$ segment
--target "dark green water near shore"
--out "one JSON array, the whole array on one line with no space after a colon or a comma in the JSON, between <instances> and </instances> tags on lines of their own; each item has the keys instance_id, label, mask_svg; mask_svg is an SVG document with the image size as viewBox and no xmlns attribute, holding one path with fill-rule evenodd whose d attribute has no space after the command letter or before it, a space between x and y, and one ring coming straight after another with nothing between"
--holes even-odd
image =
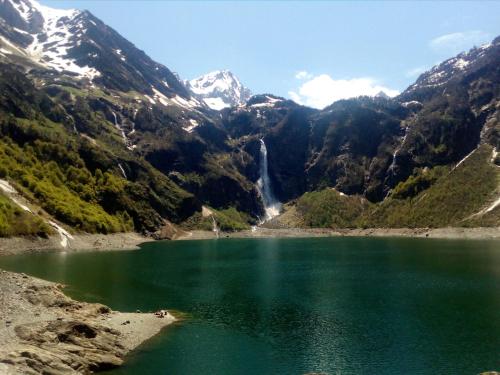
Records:
<instances>
[{"instance_id":1,"label":"dark green water near shore","mask_svg":"<svg viewBox=\"0 0 500 375\"><path fill-rule=\"evenodd\" d=\"M474 374L489 370L500 370L500 241L488 241L370 238L313 238L309 239L243 239L147 243L140 251L66 254L50 253L0 258L0 267L67 284L67 293L77 299L103 303L122 311L153 310L164 307L185 312L190 317L149 341L132 354L124 367L110 374L274 374L304 374L311 371L332 374Z\"/></svg>"}]
</instances>

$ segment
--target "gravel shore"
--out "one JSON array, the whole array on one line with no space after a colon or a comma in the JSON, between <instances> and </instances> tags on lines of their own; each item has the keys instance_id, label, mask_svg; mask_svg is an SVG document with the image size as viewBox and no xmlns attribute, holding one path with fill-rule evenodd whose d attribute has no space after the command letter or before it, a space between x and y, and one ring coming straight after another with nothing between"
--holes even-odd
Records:
<instances>
[{"instance_id":1,"label":"gravel shore","mask_svg":"<svg viewBox=\"0 0 500 375\"><path fill-rule=\"evenodd\" d=\"M162 319L152 313L125 313L112 311L104 305L78 302L64 295L60 285L21 274L0 271L0 374L84 374L111 369L121 365L126 354L176 320L169 312Z\"/></svg>"},{"instance_id":2,"label":"gravel shore","mask_svg":"<svg viewBox=\"0 0 500 375\"><path fill-rule=\"evenodd\" d=\"M349 229L305 228L293 228L275 229L260 227L253 229L235 232L220 232L216 233L211 231L195 230L189 232L181 230L174 240L195 240L219 238L289 238L312 237L349 236L370 237L408 237L454 239L500 239L500 227L489 227L467 228L454 227L438 228L383 228ZM139 244L155 240L150 237L146 237L136 233L118 233L109 235L95 234L87 234L73 235L67 248L61 246L59 237L55 236L48 239L15 237L11 238L0 238L0 256L49 251L63 251L67 252L131 250L138 249Z\"/></svg>"},{"instance_id":3,"label":"gravel shore","mask_svg":"<svg viewBox=\"0 0 500 375\"><path fill-rule=\"evenodd\" d=\"M25 237L0 238L0 256L7 255L13 255L23 253L32 253L46 251L65 251L69 252L80 251L98 251L129 250L138 249L139 244L152 240L151 238L143 236L137 233L132 232L130 233L120 233L104 235L102 234L86 234L72 235L67 247L62 247L60 239L57 235L47 239L36 237Z\"/></svg>"},{"instance_id":4,"label":"gravel shore","mask_svg":"<svg viewBox=\"0 0 500 375\"><path fill-rule=\"evenodd\" d=\"M341 236L362 237L404 237L427 238L456 239L500 239L500 227L461 228L457 227L435 228L379 228L357 229L337 229L315 228L306 229L302 228L284 229L271 229L259 227L254 230L248 230L236 232L219 232L219 238L289 238L312 237L337 237ZM210 239L218 237L215 233L210 231L192 231L185 235L179 237L175 240L187 240Z\"/></svg>"}]
</instances>

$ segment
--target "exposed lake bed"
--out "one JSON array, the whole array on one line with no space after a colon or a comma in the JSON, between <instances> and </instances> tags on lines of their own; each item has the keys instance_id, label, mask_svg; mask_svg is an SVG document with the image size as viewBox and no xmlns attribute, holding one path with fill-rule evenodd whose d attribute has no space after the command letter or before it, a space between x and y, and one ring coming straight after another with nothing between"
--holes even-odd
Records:
<instances>
[{"instance_id":1,"label":"exposed lake bed","mask_svg":"<svg viewBox=\"0 0 500 375\"><path fill-rule=\"evenodd\" d=\"M123 368L114 371L125 374L168 373L200 374L205 373L303 373L312 372L354 374L373 372L379 374L420 373L478 373L499 368L498 350L500 346L499 287L500 243L496 241L443 240L400 238L335 238L241 239L145 243L139 251L86 253L44 253L0 258L0 267L69 285L66 290L72 298L109 305L113 309L127 311L153 311L161 307L189 313L189 319L147 342L131 355Z\"/></svg>"},{"instance_id":2,"label":"exposed lake bed","mask_svg":"<svg viewBox=\"0 0 500 375\"><path fill-rule=\"evenodd\" d=\"M120 366L126 354L176 320L171 314L165 314L160 318L155 314L134 312L125 313L114 311L101 304L93 304L75 301L62 293L62 285L42 280L23 274L0 271L0 374L36 374L41 373L74 374L96 372Z\"/></svg>"}]
</instances>

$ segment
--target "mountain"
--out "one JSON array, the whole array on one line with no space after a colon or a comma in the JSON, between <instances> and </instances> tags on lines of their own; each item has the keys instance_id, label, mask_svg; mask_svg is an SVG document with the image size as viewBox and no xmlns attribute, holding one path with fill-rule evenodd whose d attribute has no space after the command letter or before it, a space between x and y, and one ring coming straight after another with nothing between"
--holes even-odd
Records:
<instances>
[{"instance_id":1,"label":"mountain","mask_svg":"<svg viewBox=\"0 0 500 375\"><path fill-rule=\"evenodd\" d=\"M319 111L295 104L281 105L265 99L262 108L252 106L252 98L245 107L232 108L224 112L222 122L234 141L243 144L257 161L256 141L263 138L267 146L270 178L277 196L282 202L301 202L303 196L311 192L332 189L346 202L345 197L363 197L368 212L377 211L379 216L354 216L361 221L343 220L341 225L392 226L464 225L474 218L485 223L498 223L500 189L498 185L498 150L500 146L500 115L499 111L500 81L499 55L500 51L500 39L496 38L490 45L477 48L441 63L424 74L398 97L392 99L381 96L341 100ZM353 201L352 207L328 206L326 199L334 192L323 195L307 195L307 203L300 206L304 215L307 211L306 207L315 207L314 200L319 200L318 207L328 212L313 211L319 217L336 214L336 210L358 210L361 206ZM458 177L465 168L471 182L466 184L467 176ZM419 201L418 210L410 205L414 199ZM444 188L453 191L458 194L446 196ZM472 181L481 181L481 186L475 185ZM447 202L448 208L443 207L443 202ZM300 220L295 225L305 222Z\"/></svg>"},{"instance_id":2,"label":"mountain","mask_svg":"<svg viewBox=\"0 0 500 375\"><path fill-rule=\"evenodd\" d=\"M33 0L1 0L0 5L0 43L2 56L12 62L24 62L48 75L64 75L76 78L90 85L99 84L106 88L129 92L136 91L144 95L160 97L165 100L180 101L190 100L190 96L184 87L168 68L151 60L147 55L87 11L53 9L42 5ZM190 105L195 106L200 104L194 101Z\"/></svg>"},{"instance_id":3,"label":"mountain","mask_svg":"<svg viewBox=\"0 0 500 375\"><path fill-rule=\"evenodd\" d=\"M195 79L186 82L186 86L196 98L205 102L211 108L215 110L220 110L227 107L243 105L252 95L249 89L243 86L239 80L234 74L227 70L222 70L209 73Z\"/></svg>"},{"instance_id":4,"label":"mountain","mask_svg":"<svg viewBox=\"0 0 500 375\"><path fill-rule=\"evenodd\" d=\"M177 139L194 131L205 119L206 106L191 97L181 82L164 66L155 62L112 29L86 11L58 10L45 7L32 0L2 0L0 4L0 158L7 169L2 168L0 178L9 183L20 195L28 197L31 212L42 212L42 222L58 222L76 230L103 233L131 230L153 233L163 226L166 220L181 222L201 208L201 204L195 197L153 167L141 154L142 145L158 121L168 124L171 133L177 134Z\"/></svg>"},{"instance_id":5,"label":"mountain","mask_svg":"<svg viewBox=\"0 0 500 375\"><path fill-rule=\"evenodd\" d=\"M258 185L264 165L273 195L284 204L284 213L265 225L287 226L372 227L404 226L499 225L500 219L499 157L500 141L500 39L445 61L420 76L415 83L394 99L381 95L338 101L320 111L271 94L251 95L229 71L216 72L184 83L170 69L156 62L87 11L54 10L29 0L0 0L0 204L0 236L25 234L46 235L61 233L51 222L70 232L107 233L132 230L163 237L173 223L189 229L212 228L214 218L218 227L226 230L247 228L258 223L266 212Z\"/></svg>"},{"instance_id":6,"label":"mountain","mask_svg":"<svg viewBox=\"0 0 500 375\"><path fill-rule=\"evenodd\" d=\"M403 98L411 93L421 92L425 90L429 90L436 89L452 82L460 79L487 66L491 62L490 60L498 56L498 50L499 38L497 38L490 43L474 48L467 52L463 52L456 56L446 60L420 75L415 83L408 87L402 95Z\"/></svg>"},{"instance_id":7,"label":"mountain","mask_svg":"<svg viewBox=\"0 0 500 375\"><path fill-rule=\"evenodd\" d=\"M48 8L30 0L3 0L0 6L0 159L9 169L2 169L0 178L14 187L20 195L28 196L32 212L43 212L42 223L50 219L66 225L68 230L106 233L131 229L147 233L157 233L168 221L179 223L201 210L202 202L219 209L219 216L224 218L224 209L235 208L257 217L263 210L255 185L241 173L226 134L213 117L213 111L195 98L169 69L157 63L87 11L62 11ZM29 160L21 158L23 154L31 156ZM4 221L9 222L13 216L9 214ZM226 221L234 223L234 216Z\"/></svg>"}]
</instances>

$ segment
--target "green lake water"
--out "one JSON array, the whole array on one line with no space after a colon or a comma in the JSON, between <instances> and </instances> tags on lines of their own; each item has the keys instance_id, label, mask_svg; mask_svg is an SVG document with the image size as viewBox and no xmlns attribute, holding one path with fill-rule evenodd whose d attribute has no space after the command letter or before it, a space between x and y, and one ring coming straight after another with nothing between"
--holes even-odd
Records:
<instances>
[{"instance_id":1,"label":"green lake water","mask_svg":"<svg viewBox=\"0 0 500 375\"><path fill-rule=\"evenodd\" d=\"M123 368L113 371L111 375L175 374L184 375L219 374L303 374L307 373L400 375L473 374L489 370L500 370L500 241L482 241L377 238L314 238L310 239L235 239L147 243L138 251L64 254L48 253L0 258L0 267L67 284L67 293L76 299L107 304L114 309L126 311L151 311L162 308L181 311L189 315L185 321L167 329L132 353Z\"/></svg>"}]
</instances>

